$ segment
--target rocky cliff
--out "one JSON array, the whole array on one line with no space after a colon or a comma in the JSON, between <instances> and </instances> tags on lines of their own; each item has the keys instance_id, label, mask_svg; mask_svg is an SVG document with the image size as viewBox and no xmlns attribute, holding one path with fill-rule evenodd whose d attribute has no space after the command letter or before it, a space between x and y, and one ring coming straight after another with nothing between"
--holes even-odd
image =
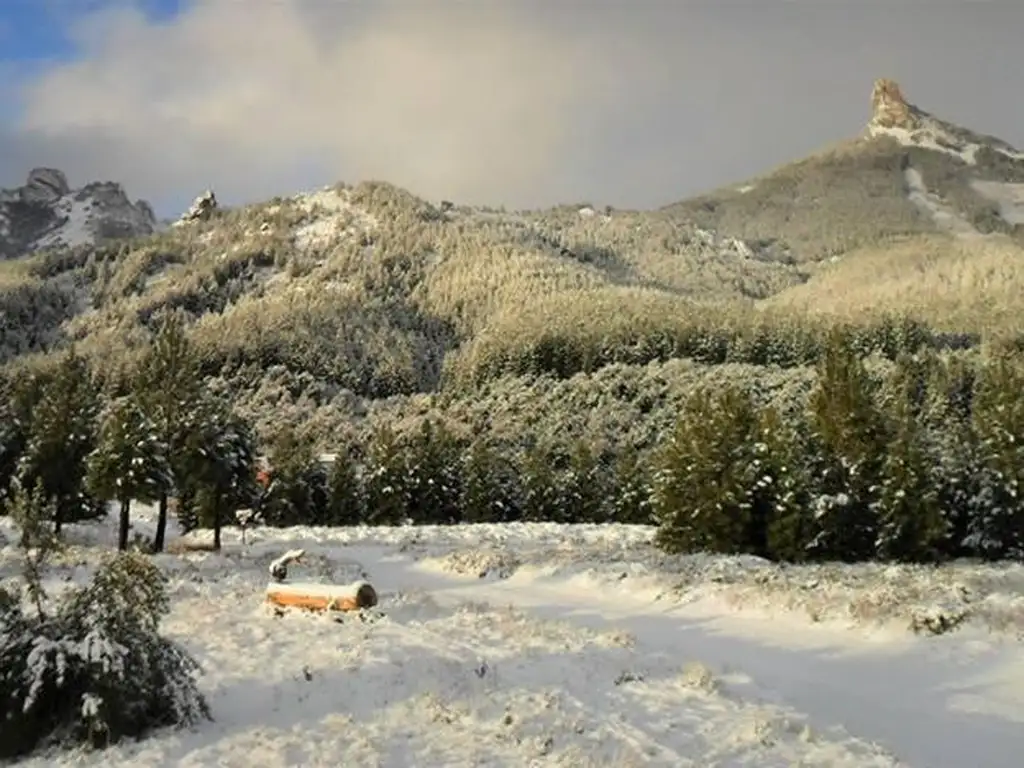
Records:
<instances>
[{"instance_id":1,"label":"rocky cliff","mask_svg":"<svg viewBox=\"0 0 1024 768\"><path fill-rule=\"evenodd\" d=\"M146 201L131 201L120 184L109 182L94 182L77 189L71 188L64 173L54 168L36 168L31 170L24 185L13 189L0 189L0 258L15 258L41 249L92 243L112 238L138 236L152 233L157 226L153 211Z\"/></svg>"}]
</instances>

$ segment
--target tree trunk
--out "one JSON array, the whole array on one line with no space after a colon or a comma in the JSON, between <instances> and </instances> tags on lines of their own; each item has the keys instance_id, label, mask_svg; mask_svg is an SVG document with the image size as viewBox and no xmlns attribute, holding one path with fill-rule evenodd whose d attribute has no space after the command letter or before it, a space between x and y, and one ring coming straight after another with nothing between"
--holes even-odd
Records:
<instances>
[{"instance_id":1,"label":"tree trunk","mask_svg":"<svg viewBox=\"0 0 1024 768\"><path fill-rule=\"evenodd\" d=\"M158 520L153 542L153 546L154 552L159 553L164 550L168 513L168 496L166 492L162 492L158 500Z\"/></svg>"},{"instance_id":2,"label":"tree trunk","mask_svg":"<svg viewBox=\"0 0 1024 768\"><path fill-rule=\"evenodd\" d=\"M221 509L223 501L219 494L213 504L213 518L214 540L213 545L215 551L221 551L221 522L222 518Z\"/></svg>"},{"instance_id":3,"label":"tree trunk","mask_svg":"<svg viewBox=\"0 0 1024 768\"><path fill-rule=\"evenodd\" d=\"M131 502L130 498L124 498L120 500L120 515L119 526L118 547L119 551L126 551L128 547L128 539L130 523L130 508Z\"/></svg>"},{"instance_id":4,"label":"tree trunk","mask_svg":"<svg viewBox=\"0 0 1024 768\"><path fill-rule=\"evenodd\" d=\"M62 499L58 497L54 497L54 535L58 537L60 536L62 531L64 504Z\"/></svg>"}]
</instances>

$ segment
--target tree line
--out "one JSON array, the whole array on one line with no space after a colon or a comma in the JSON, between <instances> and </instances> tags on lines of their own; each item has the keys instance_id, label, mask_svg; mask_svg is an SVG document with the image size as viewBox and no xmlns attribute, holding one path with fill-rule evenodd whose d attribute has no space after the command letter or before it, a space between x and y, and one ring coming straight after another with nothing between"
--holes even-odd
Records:
<instances>
[{"instance_id":1,"label":"tree line","mask_svg":"<svg viewBox=\"0 0 1024 768\"><path fill-rule=\"evenodd\" d=\"M533 521L658 524L657 543L670 552L706 551L754 554L780 561L843 560L933 561L968 556L996 559L1024 557L1024 403L1017 397L1024 384L1024 364L1015 350L956 356L925 350L897 356L884 374L868 372L858 338L838 329L825 341L811 397L799 407L764 406L755 386L696 390L680 411L675 429L653 450L643 452L629 445L596 446L580 440L512 445L488 433L467 435L442 419L426 419L409 432L380 426L365 438L341 446L331 467L320 461L314 446L294 428L282 429L267 447L271 470L265 487L256 482L257 445L251 427L234 413L226 399L204 390L199 364L178 315L167 315L134 372L113 392L98 392L82 359L69 351L49 377L15 381L0 450L0 488L37 487L54 503L54 526L100 513L104 499L121 503L119 547L127 547L131 500L157 502L159 514L154 550L163 549L169 497L177 497L181 528L212 528L219 548L221 526L236 522L234 510L251 507L263 525L382 525Z\"/></svg>"},{"instance_id":2,"label":"tree line","mask_svg":"<svg viewBox=\"0 0 1024 768\"><path fill-rule=\"evenodd\" d=\"M37 495L51 504L53 528L58 535L64 524L105 515L107 502L114 501L119 505L118 549L125 550L129 545L131 503L136 500L158 504L158 522L153 548L162 551L166 535L169 501L173 494L187 494L213 528L218 547L221 528L236 507L249 504L256 491L253 469L256 444L251 426L236 415L228 399L205 389L195 354L186 334L182 315L170 312L162 320L151 344L128 376L105 377L72 348L65 352L51 369L34 371L4 382L5 394L0 435L0 511L7 511L18 490Z\"/></svg>"}]
</instances>

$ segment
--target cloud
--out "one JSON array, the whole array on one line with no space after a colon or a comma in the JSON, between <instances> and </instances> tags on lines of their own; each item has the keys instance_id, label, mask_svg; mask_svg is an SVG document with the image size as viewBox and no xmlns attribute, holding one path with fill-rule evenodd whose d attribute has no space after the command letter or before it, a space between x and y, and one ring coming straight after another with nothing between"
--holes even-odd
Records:
<instances>
[{"instance_id":1,"label":"cloud","mask_svg":"<svg viewBox=\"0 0 1024 768\"><path fill-rule=\"evenodd\" d=\"M950 119L1023 145L1024 102L1011 98L1024 57L1017 32L1024 23L1024 4L935 4L926 15L914 4L790 2L758 3L512 0L192 0L168 17L166 0L46 0L57 8L73 9L71 31L78 56L16 78L0 78L0 88L17 84L15 117L0 123L0 184L17 183L34 164L65 169L73 184L96 179L114 179L171 215L207 186L229 203L257 200L337 181L386 179L427 197L519 207L583 201L650 207L746 177L858 132L868 118L871 81L881 75L896 77L911 100Z\"/></svg>"},{"instance_id":2,"label":"cloud","mask_svg":"<svg viewBox=\"0 0 1024 768\"><path fill-rule=\"evenodd\" d=\"M603 60L600 38L566 34L555 25L532 24L525 6L509 3L383 3L209 0L197 3L170 23L152 23L136 8L120 4L89 16L73 30L82 58L46 71L25 92L19 130L33 137L29 144L65 147L59 153L73 176L116 178L146 191L212 185L225 197L250 198L282 193L282 184L315 171L321 182L381 177L430 195L464 199L521 202L547 181L590 122L615 108L618 76ZM88 155L70 151L91 144Z\"/></svg>"}]
</instances>

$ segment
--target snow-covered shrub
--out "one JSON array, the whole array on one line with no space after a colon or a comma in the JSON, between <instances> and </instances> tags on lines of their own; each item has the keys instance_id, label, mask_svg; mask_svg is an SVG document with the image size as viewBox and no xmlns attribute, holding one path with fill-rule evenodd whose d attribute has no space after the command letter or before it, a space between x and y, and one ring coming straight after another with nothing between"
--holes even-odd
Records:
<instances>
[{"instance_id":1,"label":"snow-covered shrub","mask_svg":"<svg viewBox=\"0 0 1024 768\"><path fill-rule=\"evenodd\" d=\"M26 754L40 746L84 744L99 747L164 726L188 725L210 717L209 707L195 684L199 667L185 649L159 634L159 620L170 608L163 575L148 559L137 553L121 553L104 562L89 585L69 592L52 615L40 611L26 613L18 597L0 592L0 760Z\"/></svg>"}]
</instances>

